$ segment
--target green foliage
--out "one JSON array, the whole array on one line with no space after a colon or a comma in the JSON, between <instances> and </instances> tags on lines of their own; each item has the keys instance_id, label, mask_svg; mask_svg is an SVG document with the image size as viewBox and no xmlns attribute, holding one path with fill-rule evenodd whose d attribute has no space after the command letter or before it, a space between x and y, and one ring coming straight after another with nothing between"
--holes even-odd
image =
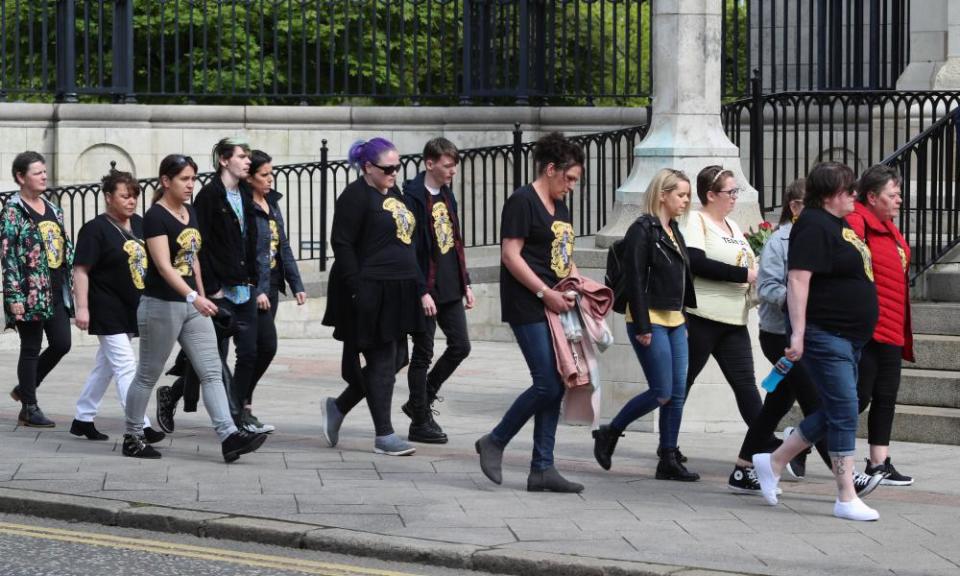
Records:
<instances>
[{"instance_id":1,"label":"green foliage","mask_svg":"<svg viewBox=\"0 0 960 576\"><path fill-rule=\"evenodd\" d=\"M141 102L176 103L190 100L221 103L330 103L351 102L456 104L463 81L463 0L134 0L134 92ZM556 47L526 64L534 94L542 88L565 95L557 103L646 104L650 89L650 4L648 0L556 0L549 2L530 1L532 54L541 40ZM55 88L56 0L0 0L0 46L7 54L0 60L1 88L9 97L48 98ZM113 67L113 2L108 0L76 0L76 73L78 89L85 98L110 98ZM491 75L496 84L485 87L511 94L519 79L519 2L488 2L490 48L497 61Z\"/></svg>"}]
</instances>

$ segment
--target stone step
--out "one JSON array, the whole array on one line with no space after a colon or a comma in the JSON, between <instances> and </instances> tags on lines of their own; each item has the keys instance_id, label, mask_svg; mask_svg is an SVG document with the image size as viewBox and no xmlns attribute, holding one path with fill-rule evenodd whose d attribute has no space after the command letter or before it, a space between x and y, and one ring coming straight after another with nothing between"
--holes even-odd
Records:
<instances>
[{"instance_id":1,"label":"stone step","mask_svg":"<svg viewBox=\"0 0 960 576\"><path fill-rule=\"evenodd\" d=\"M928 370L909 368L905 368L902 372L900 388L898 394L898 402L905 405L925 406L949 408L960 408L960 372L951 371Z\"/></svg>"},{"instance_id":2,"label":"stone step","mask_svg":"<svg viewBox=\"0 0 960 576\"><path fill-rule=\"evenodd\" d=\"M916 406L897 404L891 439L895 441L928 443L935 444L960 445L960 409L922 406ZM861 415L858 430L858 436L865 438L867 433L867 410Z\"/></svg>"},{"instance_id":3,"label":"stone step","mask_svg":"<svg viewBox=\"0 0 960 576\"><path fill-rule=\"evenodd\" d=\"M925 285L925 296L928 300L940 302L960 302L960 272L927 272L924 279Z\"/></svg>"},{"instance_id":4,"label":"stone step","mask_svg":"<svg viewBox=\"0 0 960 576\"><path fill-rule=\"evenodd\" d=\"M914 346L916 362L912 367L929 370L939 370L960 371L960 336L939 335L917 334L914 339Z\"/></svg>"},{"instance_id":5,"label":"stone step","mask_svg":"<svg viewBox=\"0 0 960 576\"><path fill-rule=\"evenodd\" d=\"M913 330L915 334L945 335L960 336L960 303L938 302L913 302L912 307L912 318Z\"/></svg>"}]
</instances>

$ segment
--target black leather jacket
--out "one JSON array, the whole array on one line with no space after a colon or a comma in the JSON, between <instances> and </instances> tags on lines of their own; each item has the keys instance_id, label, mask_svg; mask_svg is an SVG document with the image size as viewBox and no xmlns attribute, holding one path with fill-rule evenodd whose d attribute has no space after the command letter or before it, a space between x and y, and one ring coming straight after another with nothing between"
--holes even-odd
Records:
<instances>
[{"instance_id":1,"label":"black leather jacket","mask_svg":"<svg viewBox=\"0 0 960 576\"><path fill-rule=\"evenodd\" d=\"M696 301L689 259L683 237L675 220L671 220L670 226L679 247L679 251L665 231L658 217L648 214L640 217L631 225L625 236L625 255L624 270L627 280L628 305L638 334L650 333L649 309L678 311L685 307L696 308Z\"/></svg>"},{"instance_id":2,"label":"black leather jacket","mask_svg":"<svg viewBox=\"0 0 960 576\"><path fill-rule=\"evenodd\" d=\"M202 247L200 253L203 284L207 295L217 293L222 287L248 284L255 287L258 283L258 273L256 260L257 248L257 225L252 203L251 192L244 181L239 183L247 234L242 235L239 221L226 196L226 191L220 176L216 175L202 188L193 201L202 239Z\"/></svg>"}]
</instances>

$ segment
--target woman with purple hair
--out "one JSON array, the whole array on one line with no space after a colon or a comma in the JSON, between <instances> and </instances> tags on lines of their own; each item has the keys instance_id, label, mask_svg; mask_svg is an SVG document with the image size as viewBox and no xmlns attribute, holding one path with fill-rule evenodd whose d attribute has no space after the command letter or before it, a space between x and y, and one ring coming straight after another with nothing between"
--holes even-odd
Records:
<instances>
[{"instance_id":1,"label":"woman with purple hair","mask_svg":"<svg viewBox=\"0 0 960 576\"><path fill-rule=\"evenodd\" d=\"M343 417L365 397L377 432L373 452L395 456L411 455L416 449L394 432L391 422L391 404L396 372L406 358L405 338L409 333L423 332L425 321L420 299L428 293L419 273L413 241L416 220L405 205L396 182L401 165L395 145L383 138L355 142L348 151L348 160L361 177L347 186L336 201L331 237L335 260L329 277L326 312L322 324L335 327L334 337L343 342L342 372L348 386L338 398L326 398L321 405L322 431L330 447L336 446ZM360 370L359 354L364 356L367 365Z\"/></svg>"}]
</instances>

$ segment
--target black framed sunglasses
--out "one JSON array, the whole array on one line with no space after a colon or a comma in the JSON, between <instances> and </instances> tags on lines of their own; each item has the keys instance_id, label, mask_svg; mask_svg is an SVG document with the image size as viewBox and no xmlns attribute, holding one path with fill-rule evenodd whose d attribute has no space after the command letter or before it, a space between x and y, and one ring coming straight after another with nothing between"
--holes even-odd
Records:
<instances>
[{"instance_id":1,"label":"black framed sunglasses","mask_svg":"<svg viewBox=\"0 0 960 576\"><path fill-rule=\"evenodd\" d=\"M388 176L400 171L402 169L402 165L398 164L396 165L392 165L382 166L373 162L369 163L381 170L384 174Z\"/></svg>"}]
</instances>

